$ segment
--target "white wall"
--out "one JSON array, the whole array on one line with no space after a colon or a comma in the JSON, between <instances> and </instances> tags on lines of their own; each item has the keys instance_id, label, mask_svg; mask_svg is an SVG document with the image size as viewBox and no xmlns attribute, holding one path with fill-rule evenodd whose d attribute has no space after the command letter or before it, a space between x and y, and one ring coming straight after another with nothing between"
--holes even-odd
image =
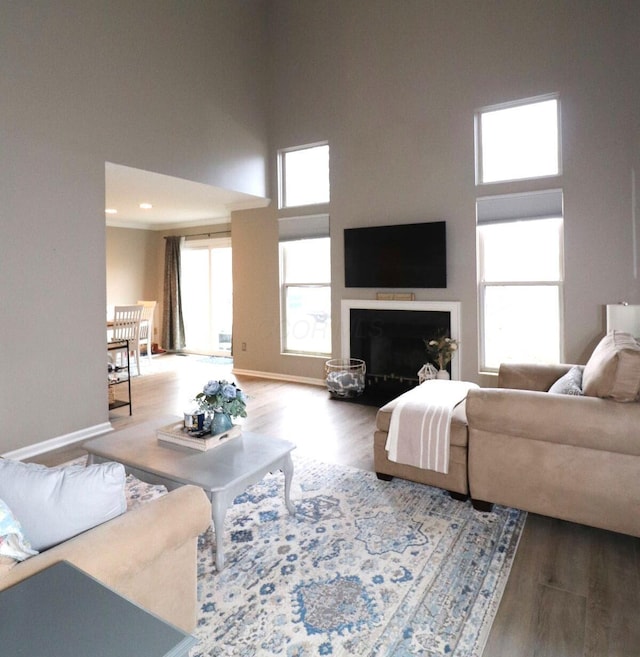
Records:
<instances>
[{"instance_id":1,"label":"white wall","mask_svg":"<svg viewBox=\"0 0 640 657\"><path fill-rule=\"evenodd\" d=\"M0 98L0 178L2 238L0 242L0 340L4 373L0 387L0 453L99 426L108 420L105 379L105 257L104 162L110 161L261 196L266 193L265 44L263 0L176 3L151 0L115 0L86 3L82 0L58 0L54 3L0 0Z\"/></svg>"}]
</instances>

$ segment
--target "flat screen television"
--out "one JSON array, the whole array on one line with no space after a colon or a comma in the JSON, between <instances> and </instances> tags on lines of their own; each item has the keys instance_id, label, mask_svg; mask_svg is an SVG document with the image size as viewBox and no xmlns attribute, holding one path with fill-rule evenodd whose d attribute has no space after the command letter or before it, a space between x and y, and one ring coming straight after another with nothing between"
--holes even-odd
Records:
<instances>
[{"instance_id":1,"label":"flat screen television","mask_svg":"<svg viewBox=\"0 0 640 657\"><path fill-rule=\"evenodd\" d=\"M446 247L446 221L434 222L344 229L345 287L400 288L447 288Z\"/></svg>"}]
</instances>

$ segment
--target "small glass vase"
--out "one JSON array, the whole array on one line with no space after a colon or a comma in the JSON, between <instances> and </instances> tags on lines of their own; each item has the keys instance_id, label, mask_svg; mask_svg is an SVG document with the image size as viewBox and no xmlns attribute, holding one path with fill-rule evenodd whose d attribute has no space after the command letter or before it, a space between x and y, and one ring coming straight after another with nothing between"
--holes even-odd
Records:
<instances>
[{"instance_id":1,"label":"small glass vase","mask_svg":"<svg viewBox=\"0 0 640 657\"><path fill-rule=\"evenodd\" d=\"M231 429L233 427L233 423L231 418L229 414L219 411L214 411L213 416L211 422L211 434L214 435L220 434Z\"/></svg>"},{"instance_id":2,"label":"small glass vase","mask_svg":"<svg viewBox=\"0 0 640 657\"><path fill-rule=\"evenodd\" d=\"M449 380L450 376L449 372L445 369L440 369L436 374L436 379L443 380Z\"/></svg>"}]
</instances>

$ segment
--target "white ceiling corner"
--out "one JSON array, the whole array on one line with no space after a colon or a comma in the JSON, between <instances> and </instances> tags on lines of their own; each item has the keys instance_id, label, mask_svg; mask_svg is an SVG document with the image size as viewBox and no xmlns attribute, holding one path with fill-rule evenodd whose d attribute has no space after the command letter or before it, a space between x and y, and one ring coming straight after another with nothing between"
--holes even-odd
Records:
<instances>
[{"instance_id":1,"label":"white ceiling corner","mask_svg":"<svg viewBox=\"0 0 640 657\"><path fill-rule=\"evenodd\" d=\"M229 222L231 211L264 207L270 203L268 199L161 174L112 163L105 162L105 208L116 208L118 213L105 215L107 226L155 230L163 230ZM140 203L150 202L153 207L146 210L139 207Z\"/></svg>"}]
</instances>

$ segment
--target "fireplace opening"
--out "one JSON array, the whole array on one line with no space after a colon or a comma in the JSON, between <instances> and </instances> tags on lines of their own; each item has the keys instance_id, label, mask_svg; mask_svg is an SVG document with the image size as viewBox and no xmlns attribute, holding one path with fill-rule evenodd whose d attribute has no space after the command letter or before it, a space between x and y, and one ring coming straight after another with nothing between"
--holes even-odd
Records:
<instances>
[{"instance_id":1,"label":"fireplace opening","mask_svg":"<svg viewBox=\"0 0 640 657\"><path fill-rule=\"evenodd\" d=\"M365 404L381 406L418 384L418 370L429 360L424 341L443 335L447 336L451 335L451 314L447 311L425 311L350 308L350 357L364 360L366 364L366 380L363 394L350 400Z\"/></svg>"}]
</instances>

